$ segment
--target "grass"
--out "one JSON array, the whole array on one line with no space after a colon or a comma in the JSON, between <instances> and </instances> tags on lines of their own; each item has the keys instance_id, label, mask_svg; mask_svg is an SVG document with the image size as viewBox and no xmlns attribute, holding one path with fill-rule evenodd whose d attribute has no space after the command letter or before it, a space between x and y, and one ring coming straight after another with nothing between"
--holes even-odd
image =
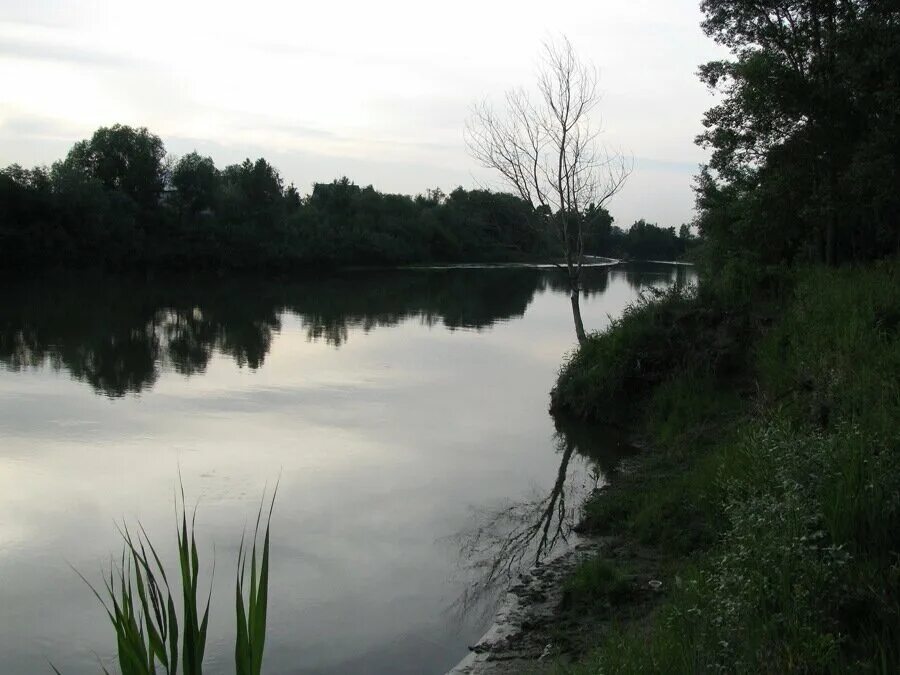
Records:
<instances>
[{"instance_id":1,"label":"grass","mask_svg":"<svg viewBox=\"0 0 900 675\"><path fill-rule=\"evenodd\" d=\"M593 419L620 411L602 406L615 395L625 399L632 424L651 441L642 469L587 505L586 529L596 532L615 532L654 548L667 559L664 604L640 622L625 622L599 636L594 650L560 671L575 673L729 673L900 672L900 338L900 263L887 262L860 269L804 269L772 299L735 303L744 317L725 312L723 298L673 292L641 302L607 333L596 336L562 370L553 405ZM702 350L715 346L713 357L704 363ZM651 345L649 360L642 356L641 345Z\"/></svg>"},{"instance_id":2,"label":"grass","mask_svg":"<svg viewBox=\"0 0 900 675\"><path fill-rule=\"evenodd\" d=\"M235 661L236 675L259 675L262 671L262 661L264 649L267 617L269 553L270 539L270 524L277 489L277 485L268 512L260 561L257 566L257 540L262 514L262 503L258 513L250 555L249 578L247 567L247 552L244 545L243 537L239 548L238 567L236 582L236 611L237 633L235 648ZM250 586L246 604L244 598L244 588L248 577Z\"/></svg>"},{"instance_id":3,"label":"grass","mask_svg":"<svg viewBox=\"0 0 900 675\"><path fill-rule=\"evenodd\" d=\"M616 603L622 600L627 596L630 589L630 584L627 576L618 568L610 562L600 557L595 557L581 563L567 580L564 586L564 604L569 608L578 608L586 605L599 603L608 604Z\"/></svg>"},{"instance_id":4,"label":"grass","mask_svg":"<svg viewBox=\"0 0 900 675\"><path fill-rule=\"evenodd\" d=\"M207 641L212 582L204 599L199 587L200 558L195 536L196 510L188 520L182 487L180 506L176 504L178 567L168 572L150 538L141 525L134 536L126 526L122 530L124 545L120 563L104 580L104 592L100 591L79 573L106 611L115 636L118 665L122 675L154 675L158 672L177 675L180 662L182 675L201 675ZM262 668L267 612L270 527L277 487L268 508L261 550L257 550L258 537L262 523L263 508L261 503L249 551L242 536L239 550L236 580L236 614L235 675L260 675ZM180 584L180 604L176 603L169 575ZM101 665L104 674L110 672Z\"/></svg>"},{"instance_id":5,"label":"grass","mask_svg":"<svg viewBox=\"0 0 900 675\"><path fill-rule=\"evenodd\" d=\"M622 417L633 414L632 403L653 393L661 385L678 386L678 377L686 373L700 380L723 376L738 377L745 363L752 318L749 314L727 311L721 303L710 301L697 294L696 289L673 287L667 291L646 293L603 333L590 336L564 366L551 393L551 409L587 420L608 422L611 414Z\"/></svg>"}]
</instances>

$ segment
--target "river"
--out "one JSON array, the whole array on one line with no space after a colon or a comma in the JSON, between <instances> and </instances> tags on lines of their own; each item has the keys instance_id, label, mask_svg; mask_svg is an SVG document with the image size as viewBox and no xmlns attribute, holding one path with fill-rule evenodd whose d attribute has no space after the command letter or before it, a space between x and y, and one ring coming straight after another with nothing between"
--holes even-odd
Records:
<instances>
[{"instance_id":1,"label":"river","mask_svg":"<svg viewBox=\"0 0 900 675\"><path fill-rule=\"evenodd\" d=\"M455 664L484 630L506 571L531 560L535 548L562 544L584 495L606 477L627 448L620 439L556 421L548 414L548 394L561 363L576 341L564 279L555 269L499 269L356 271L313 280L196 277L132 279L83 275L4 283L0 312L0 673L48 673L50 661L66 675L99 672L98 660L113 666L114 636L100 605L72 568L97 584L122 551L117 524L144 525L165 559L174 561L174 493L181 473L189 509L196 505L203 588L207 588L215 549L207 672L233 671L233 579L241 530L251 524L265 489L281 480L273 520L268 635L264 665L266 673L442 673ZM693 280L692 269L652 263L586 270L582 312L587 330L601 330L645 289ZM507 548L512 533L535 530L519 551Z\"/></svg>"}]
</instances>

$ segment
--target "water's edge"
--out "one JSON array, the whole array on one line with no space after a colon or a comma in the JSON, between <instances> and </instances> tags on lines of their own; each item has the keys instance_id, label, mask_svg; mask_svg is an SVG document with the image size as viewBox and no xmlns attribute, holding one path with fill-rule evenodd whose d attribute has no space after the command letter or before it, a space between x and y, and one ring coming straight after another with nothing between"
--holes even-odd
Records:
<instances>
[{"instance_id":1,"label":"water's edge","mask_svg":"<svg viewBox=\"0 0 900 675\"><path fill-rule=\"evenodd\" d=\"M495 613L493 623L470 651L447 675L512 675L550 655L553 646L544 639L545 629L553 623L563 596L564 582L580 563L596 554L604 544L603 538L585 538L574 536L572 544L518 575L514 584L510 587Z\"/></svg>"}]
</instances>

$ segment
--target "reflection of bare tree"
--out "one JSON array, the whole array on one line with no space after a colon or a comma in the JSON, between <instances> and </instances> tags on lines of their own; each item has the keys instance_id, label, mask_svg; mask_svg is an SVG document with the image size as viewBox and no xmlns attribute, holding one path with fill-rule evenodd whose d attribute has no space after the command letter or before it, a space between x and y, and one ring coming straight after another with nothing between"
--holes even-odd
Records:
<instances>
[{"instance_id":1,"label":"reflection of bare tree","mask_svg":"<svg viewBox=\"0 0 900 675\"><path fill-rule=\"evenodd\" d=\"M576 446L560 434L556 437L558 448L561 452L561 460L553 486L547 494L474 512L474 527L457 535L460 559L471 578L453 608L463 616L490 599L510 582L520 570L545 558L560 544L568 542L576 521L576 509L566 497L575 495L575 503L578 507L586 494L598 484L600 473L596 471L570 471L570 465ZM485 605L484 611L492 611L491 607Z\"/></svg>"},{"instance_id":2,"label":"reflection of bare tree","mask_svg":"<svg viewBox=\"0 0 900 675\"><path fill-rule=\"evenodd\" d=\"M555 443L560 462L550 490L516 502L508 502L496 507L476 510L473 515L473 525L453 538L459 549L460 562L467 578L464 589L451 608L461 617L482 612L486 615L493 611L493 600L522 570L546 558L560 546L568 544L578 520L580 509L590 493L614 474L621 459L634 451L621 435L609 429L601 429L557 416L554 420L557 429Z\"/></svg>"}]
</instances>

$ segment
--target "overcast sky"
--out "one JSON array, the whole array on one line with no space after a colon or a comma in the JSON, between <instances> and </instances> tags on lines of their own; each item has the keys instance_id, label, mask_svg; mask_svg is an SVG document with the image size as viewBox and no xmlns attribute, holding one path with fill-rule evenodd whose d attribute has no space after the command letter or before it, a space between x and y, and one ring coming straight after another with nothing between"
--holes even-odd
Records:
<instances>
[{"instance_id":1,"label":"overcast sky","mask_svg":"<svg viewBox=\"0 0 900 675\"><path fill-rule=\"evenodd\" d=\"M712 98L695 76L697 65L721 54L700 30L699 0L623 0L555 1L459 0L447 3L393 0L357 2L158 0L0 0L0 165L50 163L98 127L119 122L149 128L162 137L169 152L178 156L194 149L212 156L219 166L264 155L305 194L314 181L327 181L342 175L385 191L416 194L430 187L502 186L466 155L462 129L471 103L533 81L541 41L566 33L582 57L600 67L603 98L600 108L606 141L633 154L636 169L625 190L609 206L619 226L641 217L670 226L692 219L692 177L707 155L692 143Z\"/></svg>"}]
</instances>

